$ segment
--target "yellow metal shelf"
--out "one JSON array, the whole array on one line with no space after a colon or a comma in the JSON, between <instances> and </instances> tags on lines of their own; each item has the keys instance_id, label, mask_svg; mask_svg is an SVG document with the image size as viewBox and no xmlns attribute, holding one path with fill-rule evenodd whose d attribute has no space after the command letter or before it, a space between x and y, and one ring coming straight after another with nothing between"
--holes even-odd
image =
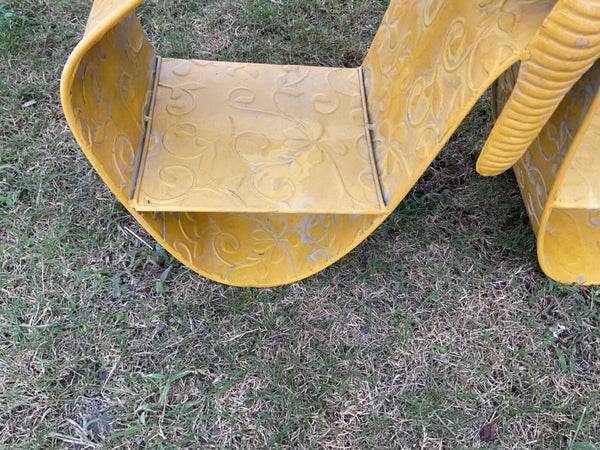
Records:
<instances>
[{"instance_id":1,"label":"yellow metal shelf","mask_svg":"<svg viewBox=\"0 0 600 450\"><path fill-rule=\"evenodd\" d=\"M169 252L197 272L213 280L239 286L273 286L303 279L334 263L369 236L401 202L487 87L519 60L525 69L507 93L516 92L499 119L479 162L479 169L488 174L507 168L534 142L515 166L538 239L540 265L552 277L563 282L600 283L599 228L597 167L589 162L597 146L597 125L579 104L589 104L596 91L589 86L580 93L575 83L580 77L597 90L600 74L581 77L600 52L600 0L473 1L469 0L392 0L360 69L342 69L162 59L156 55L133 9L143 0L94 0L84 35L66 63L61 81L61 98L67 122L92 165L132 216ZM547 119L565 97L567 102L561 117ZM557 140L554 126L566 131L567 139ZM553 269L558 263L570 269L560 272ZM547 122L550 132L538 130Z\"/></svg>"},{"instance_id":2,"label":"yellow metal shelf","mask_svg":"<svg viewBox=\"0 0 600 450\"><path fill-rule=\"evenodd\" d=\"M138 211L265 213L379 214L385 211L370 141L360 69L342 69L315 67L233 63L193 60L161 59L158 69L158 78L136 194L134 208Z\"/></svg>"}]
</instances>

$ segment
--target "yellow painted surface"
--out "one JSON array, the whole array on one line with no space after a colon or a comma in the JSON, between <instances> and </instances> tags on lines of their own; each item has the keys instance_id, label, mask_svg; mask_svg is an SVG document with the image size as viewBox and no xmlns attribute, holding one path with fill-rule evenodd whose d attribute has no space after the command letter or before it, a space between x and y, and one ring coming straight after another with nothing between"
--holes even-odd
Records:
<instances>
[{"instance_id":1,"label":"yellow painted surface","mask_svg":"<svg viewBox=\"0 0 600 450\"><path fill-rule=\"evenodd\" d=\"M372 152L362 89L361 71L357 69L336 69L316 67L249 64L187 60L161 59L147 149L144 152L135 207L138 211L203 212L271 212L343 214L377 214L385 211Z\"/></svg>"},{"instance_id":2,"label":"yellow painted surface","mask_svg":"<svg viewBox=\"0 0 600 450\"><path fill-rule=\"evenodd\" d=\"M197 272L216 281L241 286L272 286L302 279L332 264L364 240L402 200L483 92L508 67L529 55L528 45L556 1L392 0L363 65L357 69L270 66L163 59L156 56L132 10L143 0L95 0L83 38L65 65L60 91L67 120L85 154L106 183L141 225L168 251Z\"/></svg>"},{"instance_id":3,"label":"yellow painted surface","mask_svg":"<svg viewBox=\"0 0 600 450\"><path fill-rule=\"evenodd\" d=\"M598 152L600 121L600 63L596 62L577 82L560 103L552 116L523 156L514 166L516 176L538 243L537 247L539 263L546 274L554 280L569 284L600 284L600 159ZM517 78L516 68L502 75L494 90L499 109L508 98Z\"/></svg>"},{"instance_id":4,"label":"yellow painted surface","mask_svg":"<svg viewBox=\"0 0 600 450\"><path fill-rule=\"evenodd\" d=\"M496 175L510 168L525 152L550 118L566 94L600 56L600 0L560 0L546 18L527 47L527 56L523 59L516 84L483 149L477 163L477 171L483 175Z\"/></svg>"},{"instance_id":5,"label":"yellow painted surface","mask_svg":"<svg viewBox=\"0 0 600 450\"><path fill-rule=\"evenodd\" d=\"M589 112L591 120L577 148L572 150L574 155L564 170L563 178L557 189L555 204L563 208L569 208L593 210L600 210L600 104L596 109ZM595 79L589 80L594 83L586 94L591 97L594 88L598 89L598 83L600 79L600 67L595 67ZM582 103L578 102L577 106L581 108Z\"/></svg>"}]
</instances>

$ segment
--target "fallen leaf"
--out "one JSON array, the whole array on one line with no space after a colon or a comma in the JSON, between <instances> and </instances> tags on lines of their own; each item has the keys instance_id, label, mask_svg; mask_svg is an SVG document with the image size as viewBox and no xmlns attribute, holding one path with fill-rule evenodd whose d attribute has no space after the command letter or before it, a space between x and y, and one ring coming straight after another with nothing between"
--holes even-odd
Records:
<instances>
[{"instance_id":1,"label":"fallen leaf","mask_svg":"<svg viewBox=\"0 0 600 450\"><path fill-rule=\"evenodd\" d=\"M497 435L498 427L496 422L490 422L482 427L480 431L480 437L483 442L489 442L494 441L497 437Z\"/></svg>"}]
</instances>

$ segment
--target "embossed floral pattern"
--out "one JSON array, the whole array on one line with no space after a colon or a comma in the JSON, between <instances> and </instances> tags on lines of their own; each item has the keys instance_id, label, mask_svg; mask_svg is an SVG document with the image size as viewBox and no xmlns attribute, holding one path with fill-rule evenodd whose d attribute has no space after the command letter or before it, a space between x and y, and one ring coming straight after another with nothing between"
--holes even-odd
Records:
<instances>
[{"instance_id":1,"label":"embossed floral pattern","mask_svg":"<svg viewBox=\"0 0 600 450\"><path fill-rule=\"evenodd\" d=\"M503 0L471 2L440 0L392 2L364 63L366 88L370 115L375 128L373 140L378 169L386 201L396 204L402 199L412 184L404 184L406 178L417 179L433 159L472 105L502 69L517 60L519 48L526 45L526 34L532 35L554 3L550 1L526 2L512 2Z\"/></svg>"},{"instance_id":2,"label":"embossed floral pattern","mask_svg":"<svg viewBox=\"0 0 600 450\"><path fill-rule=\"evenodd\" d=\"M385 211L368 138L358 70L211 62L166 59L161 62L155 108L150 131L151 139L142 169L137 197L139 210L259 212L269 211L303 213L317 212L364 213Z\"/></svg>"},{"instance_id":3,"label":"embossed floral pattern","mask_svg":"<svg viewBox=\"0 0 600 450\"><path fill-rule=\"evenodd\" d=\"M271 78L276 94L260 97L245 89L230 90L229 107L251 114L260 112L285 122L278 151L283 161L305 159L304 165L319 167L330 157L343 158L352 153L364 162L370 157L359 135L357 124L367 125L372 129L373 145L386 201L384 211L377 215L196 212L136 212L131 197L148 104L146 91L150 89L154 55L135 17L126 13L132 2L96 0L87 32L110 16L116 25L83 58L73 76L71 100L64 108L72 111L70 123L86 154L115 194L152 236L183 262L210 279L237 285L266 286L299 280L336 261L367 237L395 208L487 85L517 56L553 4L551 0L524 1L392 0L362 70L365 74L370 124L365 124L362 106L341 105L360 92L347 77L352 72L326 69L325 91L314 92L313 98L304 104L318 117L346 111L344 121L357 131L345 145L333 148L326 142L334 136L311 124L319 120L290 121L289 105L297 102L296 93L307 75L295 68L283 67ZM207 129L231 132L251 165L267 152L266 142L258 131L243 128L227 118L208 127L200 121L178 121L167 126L163 138L151 137L149 146L163 145L176 152L188 163L209 164L221 149L220 137L206 133ZM164 77L165 110L180 118L189 113L200 93L207 91L205 80L169 84ZM249 183L259 196L266 196L257 189L264 182L274 185L275 201L286 201L293 189L277 164ZM158 172L155 179L176 187L182 178L184 186L202 187L211 180L211 173L195 170L190 174L178 168ZM360 202L370 174L360 171L347 186L352 202ZM186 62L170 66L173 79L182 78L210 63ZM232 65L224 77L245 77L254 81L259 73L250 65ZM173 137L194 143L195 152L178 148L169 140ZM216 190L210 195L230 195ZM354 191L358 179L363 186Z\"/></svg>"},{"instance_id":4,"label":"embossed floral pattern","mask_svg":"<svg viewBox=\"0 0 600 450\"><path fill-rule=\"evenodd\" d=\"M555 279L570 283L598 282L600 278L600 223L597 218L600 194L600 186L597 181L600 170L600 159L595 156L600 126L600 109L589 110L594 103L599 106L598 93L600 74L600 63L597 62L575 85L565 97L549 121L521 159L513 167L532 226L538 238L538 248L541 266L548 275ZM510 94L516 79L517 67L513 67L499 78L494 89L495 110L500 111ZM580 129L588 113L593 115L586 129ZM573 145L577 134L581 134L579 144Z\"/></svg>"}]
</instances>

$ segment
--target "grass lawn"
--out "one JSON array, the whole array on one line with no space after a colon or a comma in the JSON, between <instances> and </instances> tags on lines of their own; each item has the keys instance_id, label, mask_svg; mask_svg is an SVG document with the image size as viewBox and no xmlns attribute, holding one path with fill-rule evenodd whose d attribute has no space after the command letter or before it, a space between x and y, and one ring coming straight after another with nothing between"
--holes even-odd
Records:
<instances>
[{"instance_id":1,"label":"grass lawn","mask_svg":"<svg viewBox=\"0 0 600 450\"><path fill-rule=\"evenodd\" d=\"M328 269L304 281L274 289L242 289L219 285L190 272L154 243L116 201L79 150L63 118L59 100L59 78L63 63L81 36L91 1L0 0L0 448L469 448L592 449L600 445L600 288L569 287L551 282L538 268L533 234L512 173L485 180L474 172L475 160L491 125L487 97L481 100L428 171L389 219L358 248ZM176 57L336 66L358 66L366 52L388 2L384 0L149 0L137 10L159 54Z\"/></svg>"}]
</instances>

